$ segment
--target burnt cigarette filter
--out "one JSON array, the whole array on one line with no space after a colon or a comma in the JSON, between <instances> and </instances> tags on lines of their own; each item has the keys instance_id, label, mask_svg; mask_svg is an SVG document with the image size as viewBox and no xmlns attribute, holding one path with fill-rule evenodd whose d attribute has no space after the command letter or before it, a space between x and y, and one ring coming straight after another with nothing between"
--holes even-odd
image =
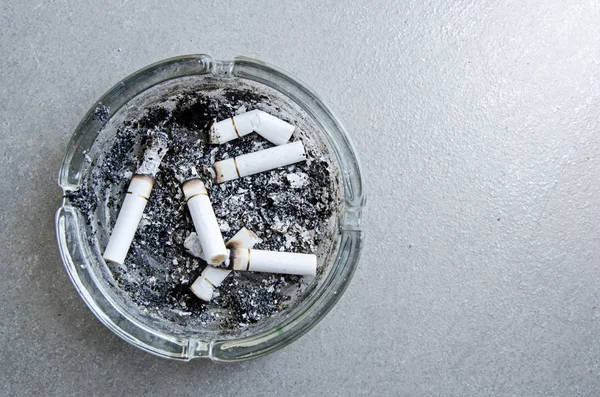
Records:
<instances>
[{"instance_id":1,"label":"burnt cigarette filter","mask_svg":"<svg viewBox=\"0 0 600 397\"><path fill-rule=\"evenodd\" d=\"M207 263L212 265L216 265L224 261L228 255L209 197L203 182L199 179L192 179L183 183L182 187L193 222L197 234Z\"/></svg>"},{"instance_id":2,"label":"burnt cigarette filter","mask_svg":"<svg viewBox=\"0 0 600 397\"><path fill-rule=\"evenodd\" d=\"M316 255L312 254L289 253L285 252L257 250L240 247L231 250L230 266L237 271L249 271L275 273L309 276L316 276L317 260Z\"/></svg>"},{"instance_id":3,"label":"burnt cigarette filter","mask_svg":"<svg viewBox=\"0 0 600 397\"><path fill-rule=\"evenodd\" d=\"M142 216L154 183L154 179L147 175L140 175L136 174L132 178L130 183L124 200L104 253L103 258L107 261L123 264Z\"/></svg>"},{"instance_id":4,"label":"burnt cigarette filter","mask_svg":"<svg viewBox=\"0 0 600 397\"><path fill-rule=\"evenodd\" d=\"M306 160L306 154L304 146L301 141L295 142L251 153L220 161L214 163L213 166L216 176L217 183L221 183L254 174L297 163Z\"/></svg>"},{"instance_id":5,"label":"burnt cigarette filter","mask_svg":"<svg viewBox=\"0 0 600 397\"><path fill-rule=\"evenodd\" d=\"M210 301L212 297L214 290L220 286L225 278L231 273L231 269L219 268L208 265L190 287L192 291L196 296L205 301ZM230 248L235 247L240 247L251 248L260 240L255 233L244 227L243 227L226 243L226 247Z\"/></svg>"},{"instance_id":6,"label":"burnt cigarette filter","mask_svg":"<svg viewBox=\"0 0 600 397\"><path fill-rule=\"evenodd\" d=\"M260 110L253 110L215 123L211 128L209 135L209 142L213 144L223 144L230 141L251 133L255 132L276 145L281 145L288 142L296 127L270 114Z\"/></svg>"}]
</instances>

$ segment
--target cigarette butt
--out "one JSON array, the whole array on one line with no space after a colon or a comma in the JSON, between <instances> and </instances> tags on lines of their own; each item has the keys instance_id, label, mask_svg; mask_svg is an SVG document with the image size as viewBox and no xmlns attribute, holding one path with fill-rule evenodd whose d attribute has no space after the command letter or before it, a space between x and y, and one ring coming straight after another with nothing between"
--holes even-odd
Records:
<instances>
[{"instance_id":1,"label":"cigarette butt","mask_svg":"<svg viewBox=\"0 0 600 397\"><path fill-rule=\"evenodd\" d=\"M218 268L208 265L190 287L193 293L201 299L205 301L210 301L212 297L214 290L220 286L225 278L231 273L231 269ZM260 240L255 233L244 227L243 226L226 244L227 247L240 247L251 248Z\"/></svg>"},{"instance_id":2,"label":"cigarette butt","mask_svg":"<svg viewBox=\"0 0 600 397\"><path fill-rule=\"evenodd\" d=\"M255 131L264 138L276 145L282 145L288 142L296 127L268 113L261 111L257 111L258 122Z\"/></svg>"},{"instance_id":3,"label":"cigarette butt","mask_svg":"<svg viewBox=\"0 0 600 397\"><path fill-rule=\"evenodd\" d=\"M316 276L317 259L316 255L310 254L288 253L284 252L257 250L239 247L232 250L230 259L233 270L240 271L249 271L275 273L309 276Z\"/></svg>"},{"instance_id":4,"label":"cigarette butt","mask_svg":"<svg viewBox=\"0 0 600 397\"><path fill-rule=\"evenodd\" d=\"M223 262L227 257L227 253L219 227L209 198L203 182L199 179L192 179L183 183L182 187L193 222L197 234L207 263L213 265Z\"/></svg>"},{"instance_id":5,"label":"cigarette butt","mask_svg":"<svg viewBox=\"0 0 600 397\"><path fill-rule=\"evenodd\" d=\"M306 160L306 155L304 146L300 140L296 142L290 143L263 150L216 162L212 165L216 175L216 183L221 183L231 180L285 166Z\"/></svg>"},{"instance_id":6,"label":"cigarette butt","mask_svg":"<svg viewBox=\"0 0 600 397\"><path fill-rule=\"evenodd\" d=\"M149 176L136 174L132 178L129 187L107 245L103 257L107 261L123 264L132 242L155 181Z\"/></svg>"},{"instance_id":7,"label":"cigarette butt","mask_svg":"<svg viewBox=\"0 0 600 397\"><path fill-rule=\"evenodd\" d=\"M296 127L270 114L260 110L254 110L214 123L209 134L209 142L213 144L223 144L248 134L252 132L256 132L263 137L276 145L281 145L288 142Z\"/></svg>"},{"instance_id":8,"label":"cigarette butt","mask_svg":"<svg viewBox=\"0 0 600 397\"><path fill-rule=\"evenodd\" d=\"M246 135L254 131L258 121L257 111L251 111L214 123L209 132L209 142L212 144L222 144Z\"/></svg>"},{"instance_id":9,"label":"cigarette butt","mask_svg":"<svg viewBox=\"0 0 600 397\"><path fill-rule=\"evenodd\" d=\"M207 302L211 300L214 290L220 286L225 278L231 273L231 270L223 268L218 268L211 266L207 266L203 271L200 277L198 277L190 287L191 291L199 298Z\"/></svg>"},{"instance_id":10,"label":"cigarette butt","mask_svg":"<svg viewBox=\"0 0 600 397\"><path fill-rule=\"evenodd\" d=\"M261 239L254 233L243 226L234 236L225 243L225 247L229 249L237 247L252 247ZM184 247L190 255L205 260L206 258L202 249L199 238L196 232L192 232L184 241ZM228 264L226 259L225 266L221 266L225 268Z\"/></svg>"},{"instance_id":11,"label":"cigarette butt","mask_svg":"<svg viewBox=\"0 0 600 397\"><path fill-rule=\"evenodd\" d=\"M227 248L243 247L247 248L251 248L260 241L261 241L259 237L253 232L245 227L242 227L232 238L228 240L226 244L225 244Z\"/></svg>"}]
</instances>

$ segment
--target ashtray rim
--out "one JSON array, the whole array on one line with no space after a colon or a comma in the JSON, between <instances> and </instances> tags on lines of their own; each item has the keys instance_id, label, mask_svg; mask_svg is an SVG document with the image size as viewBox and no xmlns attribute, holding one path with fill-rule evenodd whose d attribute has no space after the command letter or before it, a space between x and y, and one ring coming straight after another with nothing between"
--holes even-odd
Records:
<instances>
[{"instance_id":1,"label":"ashtray rim","mask_svg":"<svg viewBox=\"0 0 600 397\"><path fill-rule=\"evenodd\" d=\"M115 104L110 111L114 114L130 100L151 87L166 81L188 76L209 74L218 77L234 77L256 81L276 89L303 107L315 120L319 120L325 134L334 150L342 174L344 210L339 222L340 244L328 281L311 300L305 311L292 318L283 318L279 325L261 333L239 339L203 341L164 334L149 328L122 312L103 294L98 292L98 285L93 273L87 270L88 260L82 246L82 237L77 226L78 214L65 197L56 214L56 226L58 245L65 268L74 286L86 304L101 322L121 338L139 348L162 357L185 361L195 358L205 357L218 361L238 361L262 356L285 346L300 337L320 321L337 302L349 283L358 265L363 238L360 221L365 201L364 189L359 163L354 146L343 126L318 96L304 84L281 70L258 60L245 57L237 57L232 61L218 61L205 54L192 54L166 59L143 68L124 78L104 94L89 110L73 133L59 173L59 185L65 194L77 187L77 178L81 176L75 166L81 162L85 154L82 148L87 144L91 145L104 124L95 114L97 107L108 103Z\"/></svg>"}]
</instances>

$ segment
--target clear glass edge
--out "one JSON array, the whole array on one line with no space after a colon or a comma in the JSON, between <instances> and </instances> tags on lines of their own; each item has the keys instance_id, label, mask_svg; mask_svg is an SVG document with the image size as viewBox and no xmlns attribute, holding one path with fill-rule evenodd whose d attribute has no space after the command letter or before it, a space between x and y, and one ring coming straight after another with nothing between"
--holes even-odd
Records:
<instances>
[{"instance_id":1,"label":"clear glass edge","mask_svg":"<svg viewBox=\"0 0 600 397\"><path fill-rule=\"evenodd\" d=\"M129 323L133 326L140 328L143 332L148 333L145 329L120 312L104 295L100 294L96 298L89 293L89 288L97 286L91 273L86 270L88 265L85 261L85 254L76 249L70 248L67 239L67 226L70 221L69 217L74 216L76 210L62 205L55 214L56 227L59 249L64 266L69 278L86 305L101 323L125 341L145 351L161 357L186 361L191 358L187 353L189 349L189 344L175 338L170 338L163 335L152 335L161 337L165 348L161 349L143 341L136 332L127 332L124 327L117 324ZM74 260L73 256L80 257L78 261ZM76 220L73 225L77 227ZM109 316L108 311L112 311Z\"/></svg>"}]
</instances>

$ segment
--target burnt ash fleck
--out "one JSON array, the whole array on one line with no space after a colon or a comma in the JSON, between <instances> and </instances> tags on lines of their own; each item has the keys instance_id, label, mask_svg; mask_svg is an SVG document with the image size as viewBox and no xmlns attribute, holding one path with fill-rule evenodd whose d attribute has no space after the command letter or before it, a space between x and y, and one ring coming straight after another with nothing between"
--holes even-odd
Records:
<instances>
[{"instance_id":1,"label":"burnt ash fleck","mask_svg":"<svg viewBox=\"0 0 600 397\"><path fill-rule=\"evenodd\" d=\"M104 122L108 120L110 109L101 103L94 109L93 119L99 122Z\"/></svg>"},{"instance_id":2,"label":"burnt ash fleck","mask_svg":"<svg viewBox=\"0 0 600 397\"><path fill-rule=\"evenodd\" d=\"M169 111L162 107L158 106L153 106L146 111L146 114L137 121L132 121L131 125L138 128L142 130L147 129L153 129L161 126L167 123L170 117Z\"/></svg>"},{"instance_id":3,"label":"burnt ash fleck","mask_svg":"<svg viewBox=\"0 0 600 397\"><path fill-rule=\"evenodd\" d=\"M282 287L288 284L287 278L272 276L266 277L261 282L257 282L239 277L230 277L225 280L219 289L219 293L213 300L214 304L228 308L231 312L231 316L223 320L225 326L230 327L244 327L259 321L275 312L282 310L290 299L290 295L285 295L282 291Z\"/></svg>"},{"instance_id":4,"label":"burnt ash fleck","mask_svg":"<svg viewBox=\"0 0 600 397\"><path fill-rule=\"evenodd\" d=\"M223 283L209 304L192 295L189 287L206 266L205 262L190 255L182 244L194 229L180 186L184 180L199 176L204 180L224 238L229 239L245 225L263 240L254 248L304 253L313 253L327 236L326 223L337 209L338 203L328 162L324 160L322 154L308 151L307 161L217 185L212 180L210 166L216 161L274 146L254 133L220 146L206 144L208 130L215 120L222 120L242 111L248 111L270 99L249 90L227 90L217 99L195 92L185 92L176 96L174 107L151 106L140 118L127 120L119 126L110 150L92 168L91 179L84 182L81 189L67 194L69 202L80 209L89 222L94 219L99 203L105 203L113 224L97 226L112 229L132 172L141 164L144 148L154 130L164 130L169 136L168 150L161 163L150 198L124 265L109 264L117 285L134 303L150 313L181 325L217 323L224 329L244 328L284 310L290 302L290 292L303 281L299 276L233 272ZM300 187L290 183L289 175L301 176L307 182ZM295 133L291 141L299 139Z\"/></svg>"},{"instance_id":5,"label":"burnt ash fleck","mask_svg":"<svg viewBox=\"0 0 600 397\"><path fill-rule=\"evenodd\" d=\"M89 184L86 179L83 183L82 188L73 191L69 191L65 193L65 197L72 206L78 208L84 216L84 218L87 224L90 225L90 219L91 215L96 211L98 198L94 190L89 188Z\"/></svg>"},{"instance_id":6,"label":"burnt ash fleck","mask_svg":"<svg viewBox=\"0 0 600 397\"><path fill-rule=\"evenodd\" d=\"M234 107L248 106L250 104L256 104L262 102L269 101L268 97L262 94L257 93L256 91L251 90L229 89L225 89L224 96L231 106Z\"/></svg>"}]
</instances>

